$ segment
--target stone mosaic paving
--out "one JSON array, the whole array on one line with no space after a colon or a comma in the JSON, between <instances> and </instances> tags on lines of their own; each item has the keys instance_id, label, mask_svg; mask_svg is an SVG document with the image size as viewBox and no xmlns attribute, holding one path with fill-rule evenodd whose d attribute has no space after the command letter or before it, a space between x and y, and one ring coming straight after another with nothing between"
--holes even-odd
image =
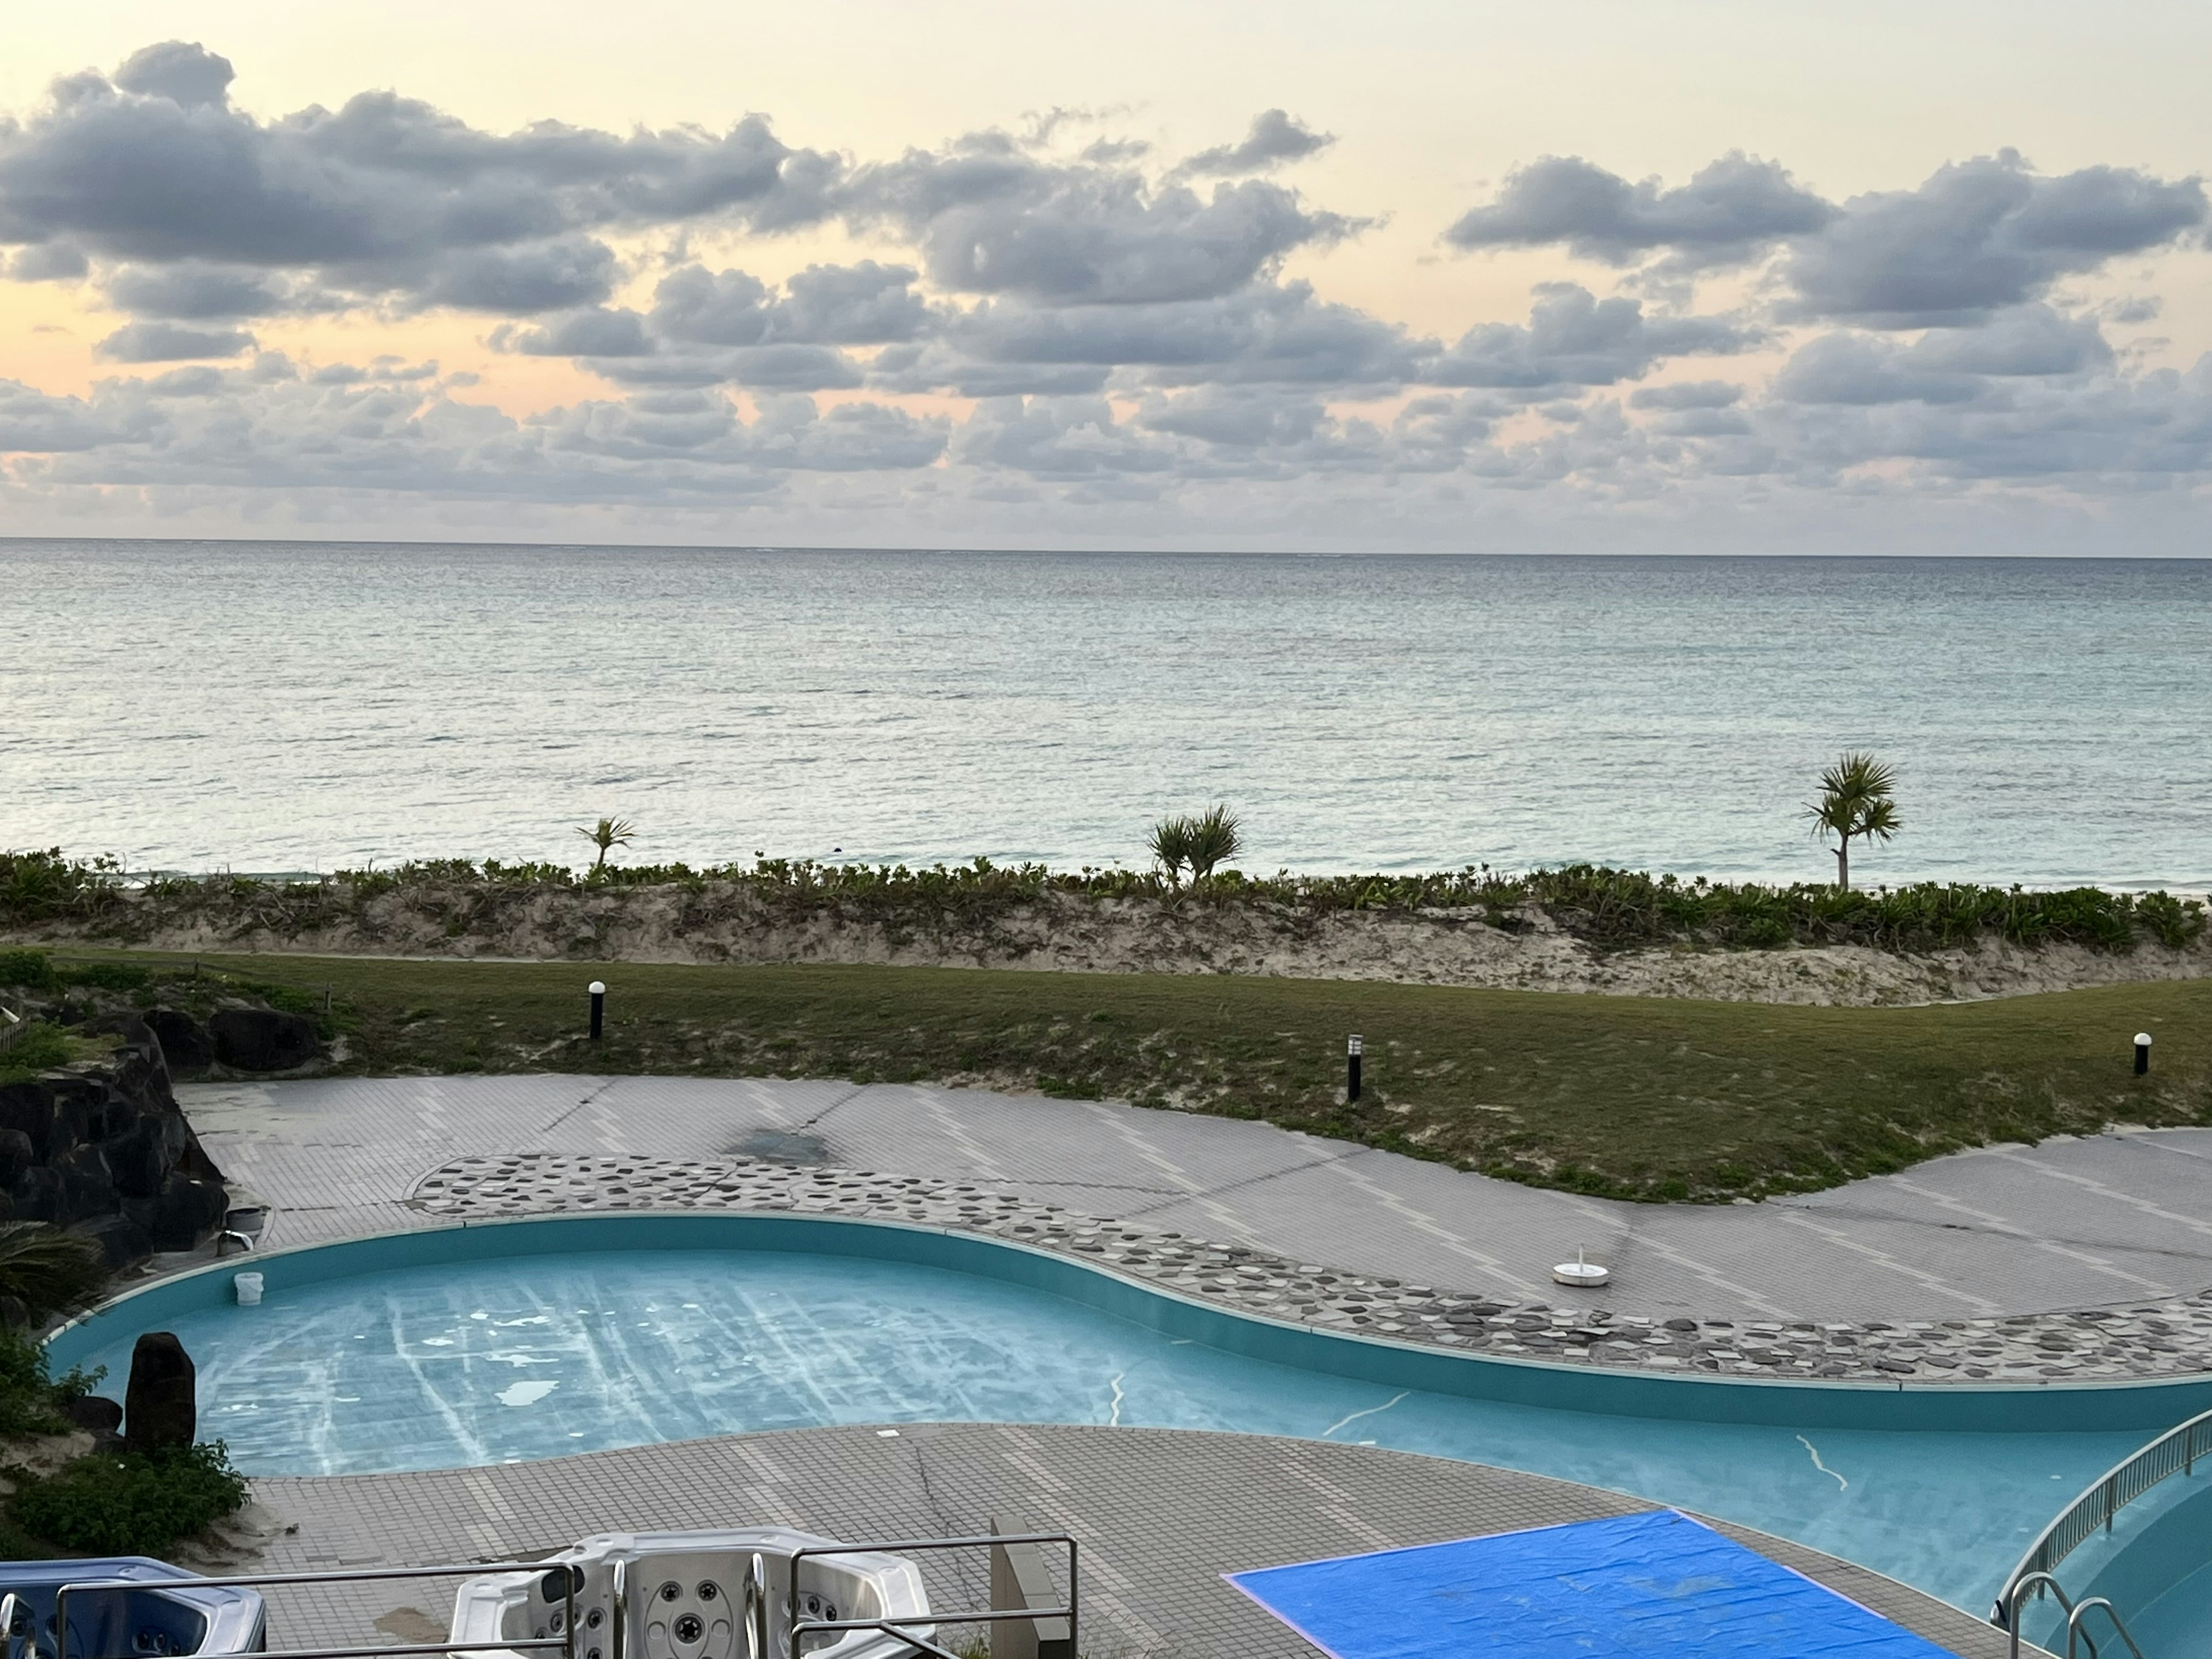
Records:
<instances>
[{"instance_id":1,"label":"stone mosaic paving","mask_svg":"<svg viewBox=\"0 0 2212 1659\"><path fill-rule=\"evenodd\" d=\"M1314 1327L1513 1358L1644 1370L1875 1381L2038 1382L2186 1374L2212 1370L2212 1292L2118 1307L1957 1320L1828 1322L1659 1317L1572 1304L1573 1291L1562 1289L1559 1302L1504 1300L1296 1261L1269 1252L1072 1211L982 1182L790 1166L755 1159L683 1160L563 1153L516 1153L455 1158L417 1182L407 1203L426 1215L453 1218L597 1211L716 1209L793 1212L894 1220L969 1231L1060 1253L1231 1309Z\"/></svg>"}]
</instances>

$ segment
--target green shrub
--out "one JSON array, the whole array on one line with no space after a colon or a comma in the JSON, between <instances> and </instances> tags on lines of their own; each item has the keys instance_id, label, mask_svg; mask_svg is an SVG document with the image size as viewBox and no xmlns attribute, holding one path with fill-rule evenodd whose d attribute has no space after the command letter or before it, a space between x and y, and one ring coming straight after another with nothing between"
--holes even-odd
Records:
<instances>
[{"instance_id":1,"label":"green shrub","mask_svg":"<svg viewBox=\"0 0 2212 1659\"><path fill-rule=\"evenodd\" d=\"M12 1517L22 1530L64 1550L100 1555L157 1554L240 1508L246 1498L246 1482L228 1461L225 1446L220 1441L146 1455L106 1450L91 1452L47 1477L26 1479L11 1501Z\"/></svg>"},{"instance_id":2,"label":"green shrub","mask_svg":"<svg viewBox=\"0 0 2212 1659\"><path fill-rule=\"evenodd\" d=\"M0 918L20 923L93 915L113 898L121 875L115 859L70 860L56 848L48 849L0 852Z\"/></svg>"},{"instance_id":3,"label":"green shrub","mask_svg":"<svg viewBox=\"0 0 2212 1659\"><path fill-rule=\"evenodd\" d=\"M58 1414L62 1393L49 1377L46 1350L27 1331L0 1323L0 1437L60 1431L66 1426Z\"/></svg>"},{"instance_id":4,"label":"green shrub","mask_svg":"<svg viewBox=\"0 0 2212 1659\"><path fill-rule=\"evenodd\" d=\"M4 1048L0 1048L0 1082L24 1080L69 1062L73 1054L66 1035L60 1028L45 1022L33 1022Z\"/></svg>"},{"instance_id":5,"label":"green shrub","mask_svg":"<svg viewBox=\"0 0 2212 1659\"><path fill-rule=\"evenodd\" d=\"M65 967L57 971L62 983L116 992L132 992L143 989L152 984L155 975L150 969L129 963L100 962Z\"/></svg>"},{"instance_id":6,"label":"green shrub","mask_svg":"<svg viewBox=\"0 0 2212 1659\"><path fill-rule=\"evenodd\" d=\"M0 985L40 990L55 988L59 982L50 958L45 951L33 949L0 950Z\"/></svg>"}]
</instances>

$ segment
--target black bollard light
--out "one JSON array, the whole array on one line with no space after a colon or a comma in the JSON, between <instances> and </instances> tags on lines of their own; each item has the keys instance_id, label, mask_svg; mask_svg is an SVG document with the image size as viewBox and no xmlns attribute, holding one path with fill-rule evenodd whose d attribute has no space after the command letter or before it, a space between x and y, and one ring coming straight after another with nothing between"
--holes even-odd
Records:
<instances>
[{"instance_id":1,"label":"black bollard light","mask_svg":"<svg viewBox=\"0 0 2212 1659\"><path fill-rule=\"evenodd\" d=\"M602 1037L606 987L603 981L594 981L589 985L589 1038L596 1042Z\"/></svg>"},{"instance_id":2,"label":"black bollard light","mask_svg":"<svg viewBox=\"0 0 2212 1659\"><path fill-rule=\"evenodd\" d=\"M2143 1076L2148 1073L2152 1040L2151 1035L2146 1032L2140 1032L2135 1036L2134 1056L2134 1072L2136 1076Z\"/></svg>"},{"instance_id":3,"label":"black bollard light","mask_svg":"<svg viewBox=\"0 0 2212 1659\"><path fill-rule=\"evenodd\" d=\"M1356 1034L1349 1036L1347 1052L1347 1101L1355 1102L1360 1098L1362 1084L1362 1037Z\"/></svg>"}]
</instances>

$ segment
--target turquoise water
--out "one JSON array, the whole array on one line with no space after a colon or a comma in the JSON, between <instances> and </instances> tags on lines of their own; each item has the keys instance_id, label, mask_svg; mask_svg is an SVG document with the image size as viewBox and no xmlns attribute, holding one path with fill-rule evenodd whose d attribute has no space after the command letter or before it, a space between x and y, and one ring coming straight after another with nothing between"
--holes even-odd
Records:
<instances>
[{"instance_id":1,"label":"turquoise water","mask_svg":"<svg viewBox=\"0 0 2212 1659\"><path fill-rule=\"evenodd\" d=\"M1727 1425L1553 1411L1391 1388L1269 1364L1171 1336L1060 1297L971 1274L894 1261L769 1251L629 1249L529 1256L408 1268L290 1287L276 1283L259 1308L210 1307L164 1318L197 1358L204 1435L223 1437L241 1468L257 1474L344 1474L485 1464L745 1431L945 1419L1116 1424L1271 1433L1365 1443L1529 1469L1735 1519L1866 1564L1980 1613L2015 1558L2055 1510L2143 1437L2139 1432L1969 1434ZM118 1382L128 1372L128 1335L88 1357Z\"/></svg>"},{"instance_id":2,"label":"turquoise water","mask_svg":"<svg viewBox=\"0 0 2212 1659\"><path fill-rule=\"evenodd\" d=\"M580 859L574 825L614 812L639 822L635 859L707 862L781 856L1143 863L1143 835L1159 813L1226 799L1243 811L1251 869L1435 868L1590 860L1704 875L1831 878L1833 866L1795 816L1819 767L1848 745L1875 748L1899 769L1903 835L1852 860L1863 878L2212 884L2212 700L2203 690L2212 561L1175 556L22 541L0 543L0 752L9 844L117 854L133 867L318 870L411 855Z\"/></svg>"}]
</instances>

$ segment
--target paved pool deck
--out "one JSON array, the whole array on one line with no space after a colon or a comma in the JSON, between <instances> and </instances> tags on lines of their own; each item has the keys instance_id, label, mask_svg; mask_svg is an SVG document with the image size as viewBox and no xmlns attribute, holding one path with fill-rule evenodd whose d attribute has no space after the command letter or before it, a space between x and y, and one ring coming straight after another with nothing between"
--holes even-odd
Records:
<instances>
[{"instance_id":1,"label":"paved pool deck","mask_svg":"<svg viewBox=\"0 0 2212 1659\"><path fill-rule=\"evenodd\" d=\"M702 1161L742 1158L983 1183L1029 1200L1349 1270L1513 1301L1559 1298L1548 1267L1581 1249L1613 1269L1612 1286L1574 1296L1575 1306L1743 1320L1967 1321L2193 1296L2212 1288L2212 1129L2139 1131L1972 1151L1823 1193L1729 1206L1632 1205L1537 1189L1255 1122L1130 1107L931 1087L809 1081L544 1075L192 1085L177 1092L221 1165L282 1209L270 1243L312 1242L424 1224L434 1218L408 1203L422 1176L457 1158L520 1152Z\"/></svg>"},{"instance_id":2,"label":"paved pool deck","mask_svg":"<svg viewBox=\"0 0 2212 1659\"><path fill-rule=\"evenodd\" d=\"M1624 1514L1651 1506L1613 1492L1516 1472L1376 1449L1264 1437L1127 1428L901 1424L893 1434L869 1427L836 1427L726 1437L464 1471L256 1481L256 1496L280 1528L257 1553L262 1571L318 1571L372 1565L532 1559L598 1531L781 1523L844 1540L970 1535L1000 1526L1073 1534L1080 1546L1085 1659L1314 1659L1316 1650L1221 1580L1223 1572ZM289 1648L369 1640L435 1641L445 1636L454 1580L271 1590L271 1644ZM2001 1659L2003 1636L1970 1614L1863 1568L1751 1529L1716 1522L1721 1531L1906 1626L1964 1659ZM986 1562L934 1561L927 1570L933 1607L988 1606Z\"/></svg>"},{"instance_id":3,"label":"paved pool deck","mask_svg":"<svg viewBox=\"0 0 2212 1659\"><path fill-rule=\"evenodd\" d=\"M1972 1151L1822 1194L1729 1206L1637 1206L1539 1190L1264 1124L1098 1103L912 1086L809 1081L543 1075L190 1085L178 1092L208 1148L229 1175L275 1207L268 1245L310 1243L492 1217L590 1209L793 1209L967 1229L1064 1252L1181 1293L1314 1327L1565 1363L1817 1379L2030 1383L2212 1374L2212 1130L2139 1131ZM1556 1287L1548 1270L1580 1252L1613 1273L1601 1291Z\"/></svg>"}]
</instances>

